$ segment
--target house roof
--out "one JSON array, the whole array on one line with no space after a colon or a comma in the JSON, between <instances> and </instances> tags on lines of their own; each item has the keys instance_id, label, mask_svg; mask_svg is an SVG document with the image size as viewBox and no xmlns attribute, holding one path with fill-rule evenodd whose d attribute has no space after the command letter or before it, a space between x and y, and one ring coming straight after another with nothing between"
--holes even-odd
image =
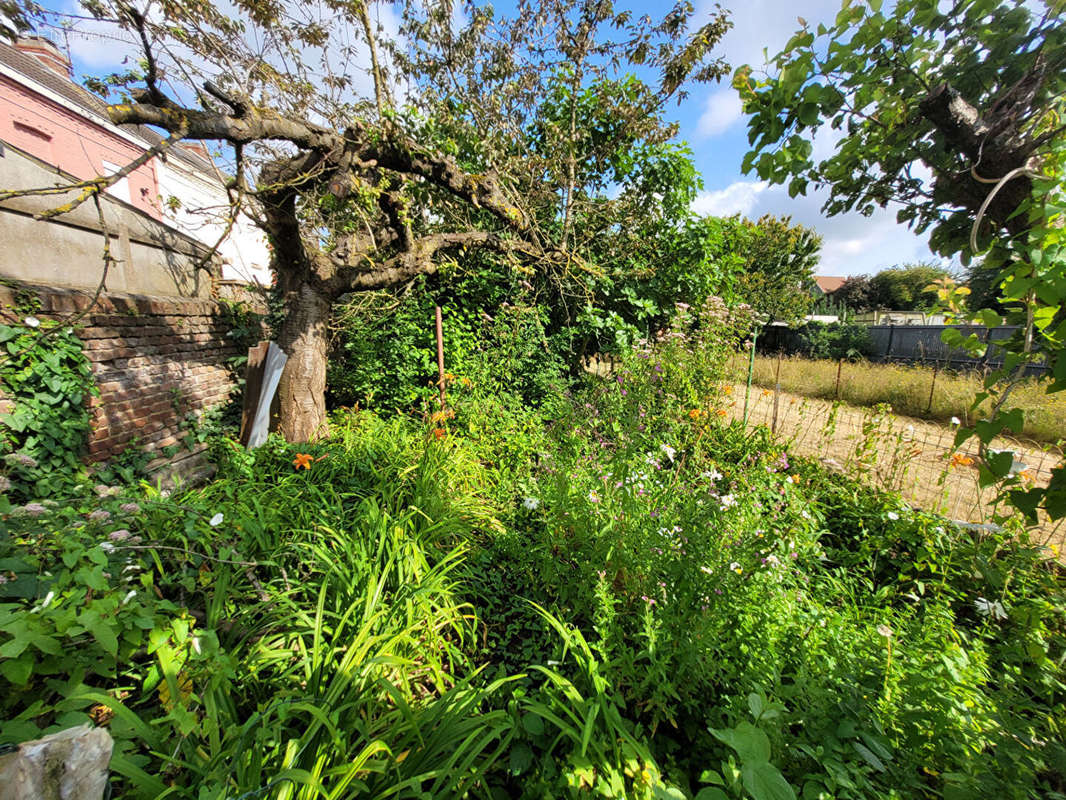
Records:
<instances>
[{"instance_id":1,"label":"house roof","mask_svg":"<svg viewBox=\"0 0 1066 800\"><path fill-rule=\"evenodd\" d=\"M0 40L0 63L52 92L78 108L87 116L99 124L111 126L107 113L108 105L106 101L41 63L37 58ZM168 152L194 169L215 178L218 174L215 166L205 158L179 145L174 145ZM149 148L164 138L148 127L141 125L123 125L117 126L128 134L140 140Z\"/></svg>"},{"instance_id":2,"label":"house roof","mask_svg":"<svg viewBox=\"0 0 1066 800\"><path fill-rule=\"evenodd\" d=\"M830 294L840 288L846 280L846 277L840 276L816 276L814 280L821 291L826 294Z\"/></svg>"}]
</instances>

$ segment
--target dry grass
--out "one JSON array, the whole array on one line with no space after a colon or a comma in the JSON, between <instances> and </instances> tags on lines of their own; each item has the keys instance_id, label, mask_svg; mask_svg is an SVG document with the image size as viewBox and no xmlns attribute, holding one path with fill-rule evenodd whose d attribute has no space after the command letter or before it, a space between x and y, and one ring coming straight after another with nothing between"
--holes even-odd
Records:
<instances>
[{"instance_id":1,"label":"dry grass","mask_svg":"<svg viewBox=\"0 0 1066 800\"><path fill-rule=\"evenodd\" d=\"M754 387L749 398L748 425L766 425L791 444L793 452L821 459L829 467L845 470L880 488L899 492L913 505L965 522L986 523L1007 509L996 503L997 488L980 489L977 479L978 453L973 439L955 455L953 427L892 414L881 415L873 408L863 408L781 392L775 410L774 393ZM1026 482L1046 487L1054 467L1062 461L1062 451L1054 446L1034 447L999 436L992 445L1013 451L1026 466ZM1035 542L1061 544L1066 526L1043 519L1031 533ZM733 419L743 419L745 385L726 386L726 408Z\"/></svg>"},{"instance_id":2,"label":"dry grass","mask_svg":"<svg viewBox=\"0 0 1066 800\"><path fill-rule=\"evenodd\" d=\"M948 422L954 416L967 423L973 419L972 402L981 385L980 375L939 372L934 382L932 368L888 363L846 362L842 365L838 399L837 394L837 361L785 357L781 359L780 378L782 392L830 400L836 399L853 406L871 407L887 402L896 413L911 417ZM1016 388L1011 396L1011 404L1025 411L1025 429L1019 435L1043 443L1057 443L1066 438L1066 392L1049 395L1034 381L1027 381ZM753 384L763 387L774 387L777 358L756 355ZM747 358L738 356L732 363L732 376L737 382L747 381ZM981 407L979 415L986 413L988 407Z\"/></svg>"}]
</instances>

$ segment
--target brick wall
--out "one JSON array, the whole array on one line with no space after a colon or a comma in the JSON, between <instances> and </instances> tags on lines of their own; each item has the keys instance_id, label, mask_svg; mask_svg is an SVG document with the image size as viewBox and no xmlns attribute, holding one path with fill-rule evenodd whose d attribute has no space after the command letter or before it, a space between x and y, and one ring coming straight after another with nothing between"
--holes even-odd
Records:
<instances>
[{"instance_id":1,"label":"brick wall","mask_svg":"<svg viewBox=\"0 0 1066 800\"><path fill-rule=\"evenodd\" d=\"M242 352L242 347L225 336L228 328L219 305L209 300L106 294L76 323L101 396L92 399L93 417L88 453L90 461L102 461L120 453L134 441L150 453L182 442L183 426L187 413L201 411L227 401L234 385L225 361ZM38 317L64 320L89 308L91 300L89 293L32 287L42 304ZM199 450L183 450L178 455L153 465L188 477L204 465ZM0 285L0 304L9 315L15 294L8 288Z\"/></svg>"}]
</instances>

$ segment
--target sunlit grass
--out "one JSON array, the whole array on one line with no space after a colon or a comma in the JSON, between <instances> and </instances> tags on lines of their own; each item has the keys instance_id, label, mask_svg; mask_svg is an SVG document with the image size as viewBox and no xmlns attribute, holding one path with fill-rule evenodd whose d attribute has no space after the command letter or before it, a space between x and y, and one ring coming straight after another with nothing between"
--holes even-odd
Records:
<instances>
[{"instance_id":1,"label":"sunlit grass","mask_svg":"<svg viewBox=\"0 0 1066 800\"><path fill-rule=\"evenodd\" d=\"M971 408L975 396L981 387L981 376L973 373L937 372L934 385L932 368L899 364L864 362L844 362L840 369L839 397L837 393L838 362L828 360L815 360L798 357L784 357L780 364L781 389L789 393L830 400L837 399L852 405L865 406L888 403L897 414L947 422L955 416L965 423L989 412L987 400L975 413ZM1066 393L1046 394L1044 384L1027 380L1012 391L1010 404L1025 411L1025 428L1020 435L1044 442L1057 443L1066 437ZM752 383L765 387L774 387L778 361L777 357L756 355ZM732 361L732 378L743 383L747 377L747 360L738 358Z\"/></svg>"}]
</instances>

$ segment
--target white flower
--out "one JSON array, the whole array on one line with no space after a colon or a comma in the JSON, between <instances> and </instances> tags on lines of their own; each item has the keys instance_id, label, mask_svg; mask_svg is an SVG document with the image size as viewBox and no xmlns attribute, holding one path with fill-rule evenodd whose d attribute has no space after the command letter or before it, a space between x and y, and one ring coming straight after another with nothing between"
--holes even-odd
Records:
<instances>
[{"instance_id":1,"label":"white flower","mask_svg":"<svg viewBox=\"0 0 1066 800\"><path fill-rule=\"evenodd\" d=\"M734 561L729 564L729 569L737 573L737 574L741 574L743 570L740 564Z\"/></svg>"},{"instance_id":2,"label":"white flower","mask_svg":"<svg viewBox=\"0 0 1066 800\"><path fill-rule=\"evenodd\" d=\"M997 620L1004 620L1008 618L1004 607L999 601L990 601L980 596L974 603L975 608L982 616L991 617Z\"/></svg>"},{"instance_id":3,"label":"white flower","mask_svg":"<svg viewBox=\"0 0 1066 800\"><path fill-rule=\"evenodd\" d=\"M888 520L897 521L900 517L898 513L893 511L887 513Z\"/></svg>"},{"instance_id":4,"label":"white flower","mask_svg":"<svg viewBox=\"0 0 1066 800\"><path fill-rule=\"evenodd\" d=\"M197 655L202 653L200 639L197 635L191 638L191 644L192 648Z\"/></svg>"},{"instance_id":5,"label":"white flower","mask_svg":"<svg viewBox=\"0 0 1066 800\"><path fill-rule=\"evenodd\" d=\"M713 570L708 566L702 566L701 565L700 570L706 574L710 575L713 574Z\"/></svg>"},{"instance_id":6,"label":"white flower","mask_svg":"<svg viewBox=\"0 0 1066 800\"><path fill-rule=\"evenodd\" d=\"M40 320L34 316L30 315L32 316L27 316L24 320L24 324L31 328L36 328L40 326Z\"/></svg>"},{"instance_id":7,"label":"white flower","mask_svg":"<svg viewBox=\"0 0 1066 800\"><path fill-rule=\"evenodd\" d=\"M532 497L526 497L522 502L523 507L530 511L535 511L539 507L540 503L539 499Z\"/></svg>"},{"instance_id":8,"label":"white flower","mask_svg":"<svg viewBox=\"0 0 1066 800\"><path fill-rule=\"evenodd\" d=\"M950 422L952 426L956 426L956 427L961 425L961 420L956 416L952 416Z\"/></svg>"},{"instance_id":9,"label":"white flower","mask_svg":"<svg viewBox=\"0 0 1066 800\"><path fill-rule=\"evenodd\" d=\"M210 519L208 524L212 527L217 527L224 521L224 516L222 512L217 513Z\"/></svg>"},{"instance_id":10,"label":"white flower","mask_svg":"<svg viewBox=\"0 0 1066 800\"><path fill-rule=\"evenodd\" d=\"M676 449L669 445L664 443L665 444L660 445L660 450L668 457L670 461L674 460L676 453Z\"/></svg>"},{"instance_id":11,"label":"white flower","mask_svg":"<svg viewBox=\"0 0 1066 800\"><path fill-rule=\"evenodd\" d=\"M737 500L733 494L728 494L720 497L720 507L722 511L737 505Z\"/></svg>"},{"instance_id":12,"label":"white flower","mask_svg":"<svg viewBox=\"0 0 1066 800\"><path fill-rule=\"evenodd\" d=\"M106 552L111 552L115 550L115 545L108 541L106 541L99 544L100 549Z\"/></svg>"},{"instance_id":13,"label":"white flower","mask_svg":"<svg viewBox=\"0 0 1066 800\"><path fill-rule=\"evenodd\" d=\"M54 591L49 591L44 598L40 605L36 606L31 610L31 614L32 613L38 612L48 607L52 600L54 599L55 595Z\"/></svg>"},{"instance_id":14,"label":"white flower","mask_svg":"<svg viewBox=\"0 0 1066 800\"><path fill-rule=\"evenodd\" d=\"M888 626L884 624L877 625L877 630L878 634L887 639L891 638L893 634L892 629Z\"/></svg>"},{"instance_id":15,"label":"white flower","mask_svg":"<svg viewBox=\"0 0 1066 800\"><path fill-rule=\"evenodd\" d=\"M123 599L121 604L124 606L131 600L136 596L136 590L130 590Z\"/></svg>"},{"instance_id":16,"label":"white flower","mask_svg":"<svg viewBox=\"0 0 1066 800\"><path fill-rule=\"evenodd\" d=\"M712 482L716 482L724 476L716 469L712 469L714 470L702 472L699 476Z\"/></svg>"}]
</instances>

